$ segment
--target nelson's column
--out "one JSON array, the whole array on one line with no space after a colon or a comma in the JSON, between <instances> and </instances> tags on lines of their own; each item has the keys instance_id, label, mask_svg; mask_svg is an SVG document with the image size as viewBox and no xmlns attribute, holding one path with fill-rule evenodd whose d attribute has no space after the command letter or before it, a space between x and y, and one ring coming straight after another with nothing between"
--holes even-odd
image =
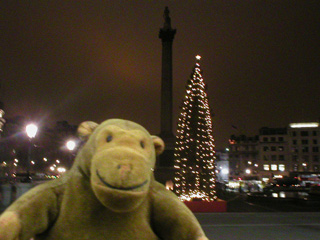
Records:
<instances>
[{"instance_id":1,"label":"nelson's column","mask_svg":"<svg viewBox=\"0 0 320 240\"><path fill-rule=\"evenodd\" d=\"M169 11L168 7L165 7L164 14L164 23L163 28L160 29L159 36L162 42L162 57L161 92L161 129L160 136L164 141L166 145L166 150L161 154L157 164L156 170L155 174L160 182L164 183L168 180L173 177L173 156L175 140L175 137L172 131L172 89L172 45L176 30L171 28L171 20L169 16Z\"/></svg>"}]
</instances>

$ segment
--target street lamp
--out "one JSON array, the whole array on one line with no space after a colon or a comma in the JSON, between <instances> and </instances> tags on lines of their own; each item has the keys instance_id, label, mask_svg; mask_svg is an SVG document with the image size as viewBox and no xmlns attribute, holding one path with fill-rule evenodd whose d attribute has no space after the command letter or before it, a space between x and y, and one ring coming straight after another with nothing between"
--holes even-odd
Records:
<instances>
[{"instance_id":1,"label":"street lamp","mask_svg":"<svg viewBox=\"0 0 320 240\"><path fill-rule=\"evenodd\" d=\"M28 178L27 181L30 181L30 175L29 170L31 159L32 142L32 139L35 138L36 134L37 134L38 128L35 124L28 124L26 127L26 131L27 135L29 138L28 156L27 169Z\"/></svg>"},{"instance_id":2,"label":"street lamp","mask_svg":"<svg viewBox=\"0 0 320 240\"><path fill-rule=\"evenodd\" d=\"M74 140L70 140L66 142L66 146L70 153L69 152L68 167L70 168L72 164L73 153L72 153L74 149L75 151L76 146L76 142Z\"/></svg>"},{"instance_id":3,"label":"street lamp","mask_svg":"<svg viewBox=\"0 0 320 240\"><path fill-rule=\"evenodd\" d=\"M35 137L38 130L38 127L34 124L28 124L26 127L26 132L29 138L31 139Z\"/></svg>"},{"instance_id":4,"label":"street lamp","mask_svg":"<svg viewBox=\"0 0 320 240\"><path fill-rule=\"evenodd\" d=\"M76 145L75 141L71 140L69 140L68 142L67 140L66 146L69 151L73 151L75 149Z\"/></svg>"},{"instance_id":5,"label":"street lamp","mask_svg":"<svg viewBox=\"0 0 320 240\"><path fill-rule=\"evenodd\" d=\"M225 175L229 173L229 170L227 168L223 168L221 171L221 173Z\"/></svg>"}]
</instances>

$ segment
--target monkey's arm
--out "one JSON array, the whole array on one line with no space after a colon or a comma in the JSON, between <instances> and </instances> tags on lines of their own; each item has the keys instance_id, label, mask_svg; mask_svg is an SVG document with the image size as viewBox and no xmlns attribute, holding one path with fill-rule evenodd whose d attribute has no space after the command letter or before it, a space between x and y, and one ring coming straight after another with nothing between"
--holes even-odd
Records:
<instances>
[{"instance_id":1,"label":"monkey's arm","mask_svg":"<svg viewBox=\"0 0 320 240\"><path fill-rule=\"evenodd\" d=\"M208 240L205 235L198 221L192 212L186 207L184 203L179 200L175 194L167 190L164 186L159 183L155 182L151 190L152 202L153 202L152 209L152 218L154 229L161 239L168 240L173 240L177 239L184 240Z\"/></svg>"},{"instance_id":2,"label":"monkey's arm","mask_svg":"<svg viewBox=\"0 0 320 240\"><path fill-rule=\"evenodd\" d=\"M58 214L58 201L57 197L59 189L48 184L42 184L32 189L23 195L5 210L5 211L0 217L0 240L28 240L36 235L45 231L55 220Z\"/></svg>"}]
</instances>

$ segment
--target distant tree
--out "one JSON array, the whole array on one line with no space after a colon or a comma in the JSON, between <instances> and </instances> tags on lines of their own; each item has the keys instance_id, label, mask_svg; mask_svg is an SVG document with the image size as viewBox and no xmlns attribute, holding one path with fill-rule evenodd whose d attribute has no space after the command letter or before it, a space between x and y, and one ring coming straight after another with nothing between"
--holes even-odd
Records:
<instances>
[{"instance_id":1,"label":"distant tree","mask_svg":"<svg viewBox=\"0 0 320 240\"><path fill-rule=\"evenodd\" d=\"M66 121L58 121L53 128L46 128L44 131L43 138L41 141L43 144L45 150L46 148L46 153L49 163L54 164L54 161L59 160L64 167L70 168L72 164L73 157L69 151L66 147L66 142L71 139L77 140L76 132L77 130L77 126L71 125Z\"/></svg>"},{"instance_id":2,"label":"distant tree","mask_svg":"<svg viewBox=\"0 0 320 240\"><path fill-rule=\"evenodd\" d=\"M74 156L66 147L66 141L72 139L77 140L76 134L77 126L70 125L67 121L58 121L54 127L39 126L38 134L32 141L27 137L25 129L27 122L24 117L18 116L6 120L1 138L0 139L0 176L10 176L15 173L27 172L27 168L32 173L37 172L55 174L57 170L51 171L50 166L56 166L55 169L61 167L70 168L72 164ZM29 163L29 155L31 160Z\"/></svg>"},{"instance_id":3,"label":"distant tree","mask_svg":"<svg viewBox=\"0 0 320 240\"><path fill-rule=\"evenodd\" d=\"M27 137L25 133L25 129L26 119L21 116L17 116L12 118L6 119L6 122L3 128L3 132L0 141L0 165L6 170L1 172L5 172L8 176L9 173L13 173L17 171L24 170L26 167L27 163L28 141Z\"/></svg>"}]
</instances>

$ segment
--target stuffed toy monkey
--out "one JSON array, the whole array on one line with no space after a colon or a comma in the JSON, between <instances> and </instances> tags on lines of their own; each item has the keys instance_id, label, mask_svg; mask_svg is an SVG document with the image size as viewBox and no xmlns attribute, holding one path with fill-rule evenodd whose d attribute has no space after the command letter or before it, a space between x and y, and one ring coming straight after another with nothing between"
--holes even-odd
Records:
<instances>
[{"instance_id":1,"label":"stuffed toy monkey","mask_svg":"<svg viewBox=\"0 0 320 240\"><path fill-rule=\"evenodd\" d=\"M0 217L0 240L27 240L31 239L56 240L152 240L160 239L167 240L207 240L197 220L190 210L172 193L154 179L152 170L155 165L156 155L162 153L164 146L163 141L158 137L150 135L147 130L138 124L127 120L113 119L104 122L99 125L93 122L84 122L79 126L78 133L82 138L86 138L86 142L76 156L75 162L71 170L62 177L37 186L23 195L7 208Z\"/></svg>"}]
</instances>

